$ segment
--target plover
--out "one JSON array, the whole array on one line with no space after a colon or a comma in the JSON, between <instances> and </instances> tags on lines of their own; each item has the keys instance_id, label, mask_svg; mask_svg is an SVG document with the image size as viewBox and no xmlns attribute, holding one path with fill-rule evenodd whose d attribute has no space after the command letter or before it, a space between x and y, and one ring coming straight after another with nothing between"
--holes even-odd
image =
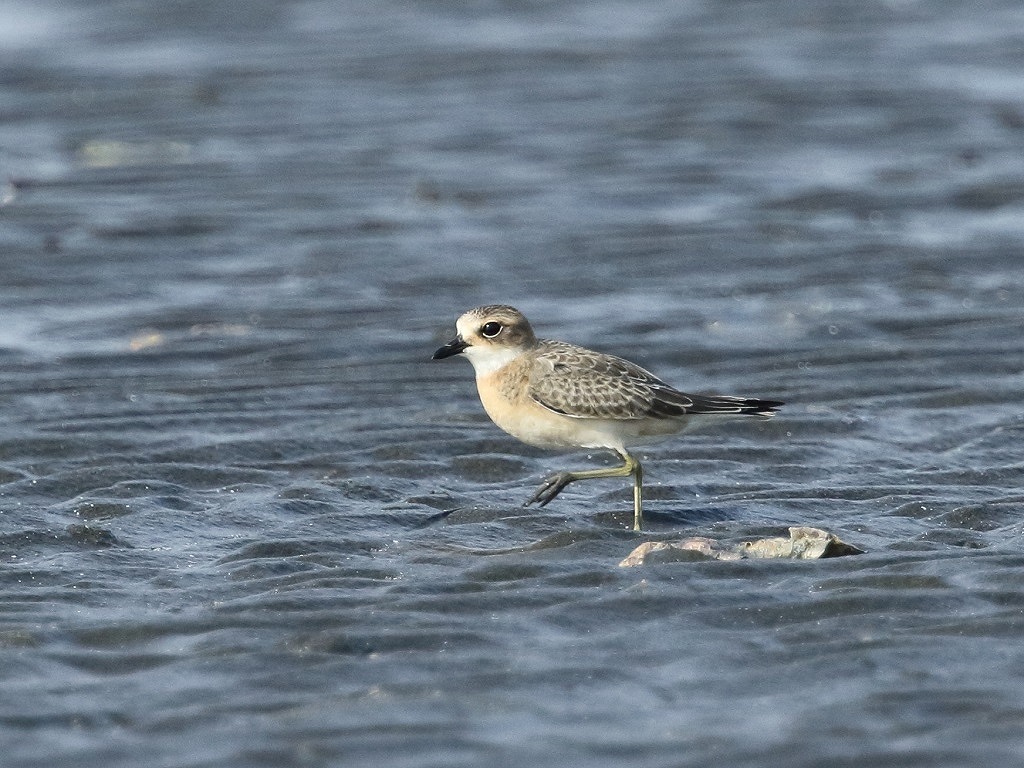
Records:
<instances>
[{"instance_id":1,"label":"plover","mask_svg":"<svg viewBox=\"0 0 1024 768\"><path fill-rule=\"evenodd\" d=\"M497 426L528 445L551 449L610 449L623 459L623 465L606 468L560 472L548 478L524 505L535 503L542 507L552 501L567 485L578 480L631 476L633 480L634 530L642 530L642 464L627 451L627 447L648 444L684 430L696 420L739 415L772 416L782 402L743 397L692 395L679 391L641 367L621 358L563 342L537 338L525 315L508 305L488 305L469 310L456 321L457 336L432 354L435 360L463 353L474 366L479 397L487 413Z\"/></svg>"}]
</instances>

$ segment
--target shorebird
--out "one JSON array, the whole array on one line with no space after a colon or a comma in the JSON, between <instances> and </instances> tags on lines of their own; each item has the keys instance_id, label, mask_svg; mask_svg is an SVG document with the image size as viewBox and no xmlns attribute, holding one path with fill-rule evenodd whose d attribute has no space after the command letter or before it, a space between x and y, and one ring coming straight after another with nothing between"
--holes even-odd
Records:
<instances>
[{"instance_id":1,"label":"shorebird","mask_svg":"<svg viewBox=\"0 0 1024 768\"><path fill-rule=\"evenodd\" d=\"M508 305L488 305L469 310L456 321L457 336L432 354L435 360L463 353L474 367L480 401L495 425L528 445L551 449L611 449L625 462L620 466L588 470L562 471L546 479L524 506L549 504L571 482L596 478L633 477L634 531L642 528L642 466L626 448L658 441L706 418L741 415L771 417L782 402L743 397L692 395L679 391L641 367L622 358L559 341L538 339L524 314Z\"/></svg>"}]
</instances>

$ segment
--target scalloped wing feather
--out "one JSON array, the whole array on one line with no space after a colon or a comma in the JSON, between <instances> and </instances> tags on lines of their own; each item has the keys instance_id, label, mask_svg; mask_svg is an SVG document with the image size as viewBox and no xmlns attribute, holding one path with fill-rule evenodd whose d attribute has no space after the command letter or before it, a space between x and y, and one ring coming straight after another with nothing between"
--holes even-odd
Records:
<instances>
[{"instance_id":1,"label":"scalloped wing feather","mask_svg":"<svg viewBox=\"0 0 1024 768\"><path fill-rule=\"evenodd\" d=\"M689 395L674 388L639 366L621 358L594 352L571 344L541 339L529 380L529 396L541 406L570 417L620 420L659 419L674 419L701 414L715 415L744 414L770 416L781 403L742 397Z\"/></svg>"}]
</instances>

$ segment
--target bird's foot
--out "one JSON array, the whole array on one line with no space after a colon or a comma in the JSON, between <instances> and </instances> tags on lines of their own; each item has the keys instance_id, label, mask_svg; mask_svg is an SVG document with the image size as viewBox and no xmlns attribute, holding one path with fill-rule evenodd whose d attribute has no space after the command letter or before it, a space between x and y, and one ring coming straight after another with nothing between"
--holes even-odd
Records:
<instances>
[{"instance_id":1,"label":"bird's foot","mask_svg":"<svg viewBox=\"0 0 1024 768\"><path fill-rule=\"evenodd\" d=\"M525 502L524 506L528 506L536 502L541 508L546 505L556 497L563 489L577 478L570 472L563 471L548 478L544 481L533 496Z\"/></svg>"}]
</instances>

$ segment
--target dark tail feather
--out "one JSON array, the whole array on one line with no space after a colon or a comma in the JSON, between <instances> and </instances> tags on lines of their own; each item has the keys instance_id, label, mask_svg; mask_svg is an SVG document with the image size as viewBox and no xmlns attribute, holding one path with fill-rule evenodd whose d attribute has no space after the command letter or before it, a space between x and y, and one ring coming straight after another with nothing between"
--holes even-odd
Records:
<instances>
[{"instance_id":1,"label":"dark tail feather","mask_svg":"<svg viewBox=\"0 0 1024 768\"><path fill-rule=\"evenodd\" d=\"M779 401L720 395L694 395L681 392L664 383L658 382L652 386L654 397L647 414L656 418L678 418L690 415L754 415L766 417L772 416L783 403Z\"/></svg>"},{"instance_id":2,"label":"dark tail feather","mask_svg":"<svg viewBox=\"0 0 1024 768\"><path fill-rule=\"evenodd\" d=\"M764 400L752 398L725 396L709 396L691 395L692 405L686 412L693 414L714 414L723 415L732 414L753 415L767 417L773 416L784 403L780 401Z\"/></svg>"}]
</instances>

